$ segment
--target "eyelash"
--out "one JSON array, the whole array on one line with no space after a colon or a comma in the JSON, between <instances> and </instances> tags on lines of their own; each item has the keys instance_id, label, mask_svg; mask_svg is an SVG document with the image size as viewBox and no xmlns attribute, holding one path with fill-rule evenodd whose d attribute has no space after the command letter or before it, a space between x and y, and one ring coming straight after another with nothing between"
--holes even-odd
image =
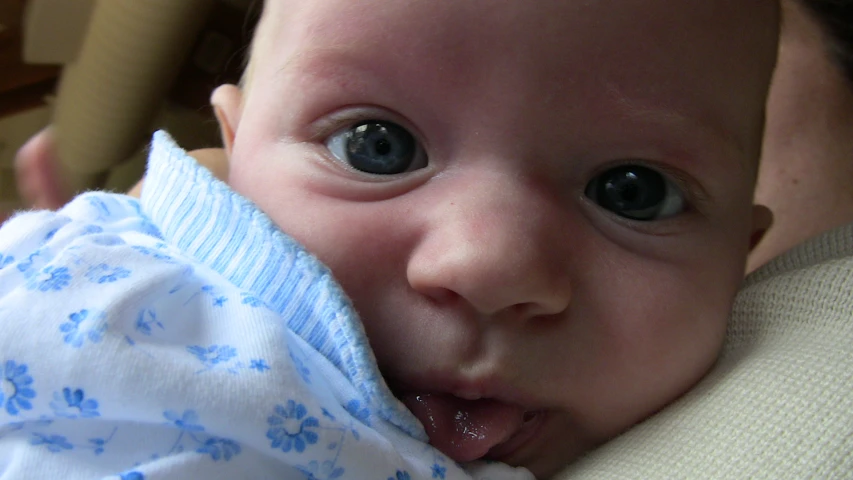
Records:
<instances>
[{"instance_id":1,"label":"eyelash","mask_svg":"<svg viewBox=\"0 0 853 480\"><path fill-rule=\"evenodd\" d=\"M323 143L334 133L363 121L378 120L396 123L410 132L414 138L418 141L425 151L429 151L429 146L424 137L419 130L413 127L411 123L401 116L376 107L368 107L351 106L341 108L334 112L324 115L314 122L310 136L311 142Z\"/></svg>"},{"instance_id":2,"label":"eyelash","mask_svg":"<svg viewBox=\"0 0 853 480\"><path fill-rule=\"evenodd\" d=\"M361 122L369 120L382 120L396 123L410 132L429 158L430 146L425 137L413 124L400 115L379 107L351 105L343 107L321 116L315 121L310 134L310 142L324 144L330 136L339 131ZM711 203L711 197L699 183L689 175L682 171L661 162L638 159L625 159L608 162L597 166L581 190L581 197L584 197L584 188L589 181L608 170L621 166L632 165L641 165L658 171L673 181L685 194L686 208L685 213L703 213ZM349 167L343 167L358 173L363 173Z\"/></svg>"},{"instance_id":3,"label":"eyelash","mask_svg":"<svg viewBox=\"0 0 853 480\"><path fill-rule=\"evenodd\" d=\"M689 175L681 170L660 162L641 159L625 159L605 163L596 167L588 177L586 185L593 179L612 169L624 166L635 165L643 166L657 171L672 181L685 194L685 209L684 214L697 213L702 214L711 203L711 197L699 183ZM585 197L583 190L580 196Z\"/></svg>"}]
</instances>

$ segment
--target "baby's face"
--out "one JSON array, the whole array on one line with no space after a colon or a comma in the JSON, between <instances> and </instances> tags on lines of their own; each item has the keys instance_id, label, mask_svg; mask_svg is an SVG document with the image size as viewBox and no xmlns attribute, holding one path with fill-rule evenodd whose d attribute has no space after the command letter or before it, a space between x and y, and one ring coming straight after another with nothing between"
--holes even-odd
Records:
<instances>
[{"instance_id":1,"label":"baby's face","mask_svg":"<svg viewBox=\"0 0 853 480\"><path fill-rule=\"evenodd\" d=\"M753 222L751 203L765 96L775 52L775 6L767 0L609 0L592 2L575 0L405 0L309 0L269 3L260 31L252 80L242 109L230 112L235 132L230 183L331 268L358 310L388 384L425 424L434 444L459 462L486 456L548 475L591 447L623 431L683 393L707 371L718 353L732 300L742 277ZM460 410L468 425L452 420Z\"/></svg>"}]
</instances>

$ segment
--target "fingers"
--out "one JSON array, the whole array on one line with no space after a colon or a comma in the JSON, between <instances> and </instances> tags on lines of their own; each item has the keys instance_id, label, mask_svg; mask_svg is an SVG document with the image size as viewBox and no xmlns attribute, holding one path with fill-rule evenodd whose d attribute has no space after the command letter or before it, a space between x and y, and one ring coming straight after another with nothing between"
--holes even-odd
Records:
<instances>
[{"instance_id":1,"label":"fingers","mask_svg":"<svg viewBox=\"0 0 853 480\"><path fill-rule=\"evenodd\" d=\"M59 161L57 153L56 140L52 127L47 127L35 135L25 144L18 151L15 158L16 181L20 196L25 206L38 209L58 209L70 200L70 194L65 193L58 178L58 169Z\"/></svg>"},{"instance_id":2,"label":"fingers","mask_svg":"<svg viewBox=\"0 0 853 480\"><path fill-rule=\"evenodd\" d=\"M23 204L29 208L54 210L62 207L71 199L71 195L63 188L59 178L59 161L55 134L52 127L46 127L31 138L17 153L15 159L16 181ZM207 168L219 179L226 181L228 173L228 163L225 150L220 148L202 149L189 152L201 165ZM141 179L127 194L139 197L145 179ZM0 221L12 212L0 212Z\"/></svg>"}]
</instances>

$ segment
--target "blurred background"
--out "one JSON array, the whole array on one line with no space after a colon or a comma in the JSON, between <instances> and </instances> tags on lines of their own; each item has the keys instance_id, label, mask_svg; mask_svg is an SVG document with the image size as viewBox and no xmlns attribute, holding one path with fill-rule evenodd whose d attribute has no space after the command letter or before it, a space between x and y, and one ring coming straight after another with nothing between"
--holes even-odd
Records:
<instances>
[{"instance_id":1,"label":"blurred background","mask_svg":"<svg viewBox=\"0 0 853 480\"><path fill-rule=\"evenodd\" d=\"M187 150L220 145L216 124L208 104L211 91L220 84L238 82L259 6L259 0L0 0L0 212L20 207L13 167L15 153L31 136L49 124L55 124L64 181L78 189L101 187L123 191L140 178L144 169L145 146L153 131L165 127Z\"/></svg>"}]
</instances>

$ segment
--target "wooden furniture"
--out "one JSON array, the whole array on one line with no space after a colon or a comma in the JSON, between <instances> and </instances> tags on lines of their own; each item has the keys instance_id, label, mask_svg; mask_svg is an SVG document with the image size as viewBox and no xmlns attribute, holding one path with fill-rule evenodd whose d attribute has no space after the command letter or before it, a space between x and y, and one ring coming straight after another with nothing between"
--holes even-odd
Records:
<instances>
[{"instance_id":1,"label":"wooden furniture","mask_svg":"<svg viewBox=\"0 0 853 480\"><path fill-rule=\"evenodd\" d=\"M22 45L22 26L23 14L26 0L0 0L0 117L27 110L44 104L44 97L54 91L60 69L56 66L25 65L21 57Z\"/></svg>"}]
</instances>

